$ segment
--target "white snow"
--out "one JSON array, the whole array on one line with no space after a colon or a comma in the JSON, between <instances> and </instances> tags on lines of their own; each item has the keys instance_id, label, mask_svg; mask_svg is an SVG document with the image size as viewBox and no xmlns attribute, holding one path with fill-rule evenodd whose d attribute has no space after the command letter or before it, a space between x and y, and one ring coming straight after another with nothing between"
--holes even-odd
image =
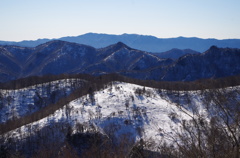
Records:
<instances>
[{"instance_id":1,"label":"white snow","mask_svg":"<svg viewBox=\"0 0 240 158\"><path fill-rule=\"evenodd\" d=\"M145 87L145 90L151 92L151 96L147 96L143 95L139 96L134 92L138 88L143 89L143 87L137 85L125 83L116 83L111 87L109 87L101 91L95 92L94 98L96 102L92 103L90 100L90 95L85 96L73 101L69 104L58 110L52 115L39 121L30 124L30 126L35 127L41 128L54 122L58 122L65 121L70 123L74 126L77 122L82 123L92 123L98 127L99 131L104 132L104 127L110 124L116 123L119 127L117 134L131 134L137 141L140 137L146 139L152 139L156 141L167 140L168 135L171 135L173 130L177 130L180 125L180 121L184 119L191 119L186 114L179 110L175 104L165 100L159 95L155 89ZM27 131L27 127L25 126L10 132L13 137L18 137L18 132L23 133ZM176 113L177 118L174 121L170 116L171 113ZM130 103L128 107L126 107L126 103ZM24 136L21 136L22 139Z\"/></svg>"},{"instance_id":2,"label":"white snow","mask_svg":"<svg viewBox=\"0 0 240 158\"><path fill-rule=\"evenodd\" d=\"M2 105L0 105L0 123L5 122L8 120L13 119L13 116L17 118L34 112L38 110L39 110L40 107L38 107L34 104L34 100L37 98L36 94L40 96L42 98L48 100L50 99L50 94L54 91L65 93L67 95L69 95L76 87L71 86L71 84L76 83L85 82L85 81L78 79L67 79L65 80L60 80L54 81L50 83L45 83L32 86L16 90L8 90L0 89L1 98L0 103L1 101Z\"/></svg>"},{"instance_id":3,"label":"white snow","mask_svg":"<svg viewBox=\"0 0 240 158\"><path fill-rule=\"evenodd\" d=\"M87 95L73 101L69 104L58 110L53 114L38 121L9 132L12 138L18 138L20 133L24 133L21 138L27 137L28 133L27 131L29 127L35 127L32 129L39 130L48 125L50 125L54 122L67 122L71 124L74 129L76 123L87 124L94 124L100 132L105 133L105 127L113 124L117 125L118 131L116 132L117 136L121 134L131 134L136 141L142 138L145 140L153 140L157 143L165 141L170 144L171 142L168 138L175 135L174 131L179 131L183 120L190 120L194 113L191 108L183 104L187 101L183 99L176 102L176 97L172 96L165 90L161 90L161 93L155 89L127 83L116 82L101 91L94 92L94 97ZM200 93L200 91L191 91L187 93L189 94L191 99L191 104L199 110L201 114L206 114ZM142 90L145 89L145 93L143 95L139 95L135 92L138 88ZM184 98L185 92L181 92L177 93Z\"/></svg>"}]
</instances>

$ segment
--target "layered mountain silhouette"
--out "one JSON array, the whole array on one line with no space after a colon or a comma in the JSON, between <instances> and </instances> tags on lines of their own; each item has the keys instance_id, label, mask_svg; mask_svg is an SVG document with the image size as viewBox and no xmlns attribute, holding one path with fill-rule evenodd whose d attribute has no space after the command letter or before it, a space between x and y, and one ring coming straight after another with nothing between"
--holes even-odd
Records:
<instances>
[{"instance_id":1,"label":"layered mountain silhouette","mask_svg":"<svg viewBox=\"0 0 240 158\"><path fill-rule=\"evenodd\" d=\"M59 40L71 42L88 45L97 48L103 48L116 43L120 41L126 44L132 48L149 52L163 52L168 51L174 48L181 49L191 49L202 53L213 45L222 48L228 47L231 48L240 48L240 39L226 39L222 40L212 39L190 38L183 37L173 38L159 38L152 36L133 34L112 35L106 34L88 33L79 36L71 37L63 37L58 39L54 39L55 40ZM53 40L53 39L39 39L40 40L30 41L12 42L4 41L0 41L0 45L14 45L26 47L35 47L39 45Z\"/></svg>"},{"instance_id":2,"label":"layered mountain silhouette","mask_svg":"<svg viewBox=\"0 0 240 158\"><path fill-rule=\"evenodd\" d=\"M155 54L134 49L121 42L114 44L104 48L97 49L93 47L85 45L74 43L57 40L54 40L35 47L4 46L0 46L0 81L5 82L11 80L29 76L53 74L60 74L64 73L69 74L83 73L95 75L98 75L110 73L116 73L127 76L141 79L175 81L190 81L205 78L214 78L223 77L240 74L240 49L220 48L214 46L202 54L194 52L180 57L179 59L161 58Z\"/></svg>"},{"instance_id":3,"label":"layered mountain silhouette","mask_svg":"<svg viewBox=\"0 0 240 158\"><path fill-rule=\"evenodd\" d=\"M177 59L181 57L182 56L189 54L196 54L201 53L190 49L185 49L183 50L174 48L170 50L165 52L159 53L154 53L155 55L161 58L166 58Z\"/></svg>"},{"instance_id":4,"label":"layered mountain silhouette","mask_svg":"<svg viewBox=\"0 0 240 158\"><path fill-rule=\"evenodd\" d=\"M153 69L149 75L150 76L154 76L158 74L160 75L158 77L157 75L154 79L169 81L191 81L200 79L213 78L217 78L231 76L240 74L240 49L223 48L219 48L215 46L213 46L205 52L201 54L192 54L181 57L175 62L171 65L165 68L164 69L160 68Z\"/></svg>"}]
</instances>

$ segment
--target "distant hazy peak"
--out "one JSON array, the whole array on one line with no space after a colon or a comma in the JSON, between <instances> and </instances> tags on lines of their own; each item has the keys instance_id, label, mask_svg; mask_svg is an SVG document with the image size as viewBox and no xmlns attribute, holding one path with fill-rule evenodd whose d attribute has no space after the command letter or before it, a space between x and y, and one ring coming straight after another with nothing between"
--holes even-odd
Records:
<instances>
[{"instance_id":1,"label":"distant hazy peak","mask_svg":"<svg viewBox=\"0 0 240 158\"><path fill-rule=\"evenodd\" d=\"M210 50L216 50L220 49L216 46L214 45L210 47Z\"/></svg>"}]
</instances>

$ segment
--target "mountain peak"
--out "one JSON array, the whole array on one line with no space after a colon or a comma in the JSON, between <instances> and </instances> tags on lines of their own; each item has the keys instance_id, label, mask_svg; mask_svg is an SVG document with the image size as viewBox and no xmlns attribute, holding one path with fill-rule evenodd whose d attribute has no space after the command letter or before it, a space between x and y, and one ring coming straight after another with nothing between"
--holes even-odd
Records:
<instances>
[{"instance_id":1,"label":"mountain peak","mask_svg":"<svg viewBox=\"0 0 240 158\"><path fill-rule=\"evenodd\" d=\"M215 53L220 51L219 50L221 49L216 46L214 45L212 46L204 53L207 54L205 53L210 54L217 54Z\"/></svg>"},{"instance_id":2,"label":"mountain peak","mask_svg":"<svg viewBox=\"0 0 240 158\"><path fill-rule=\"evenodd\" d=\"M210 50L215 50L220 49L216 46L214 45L210 47Z\"/></svg>"},{"instance_id":3,"label":"mountain peak","mask_svg":"<svg viewBox=\"0 0 240 158\"><path fill-rule=\"evenodd\" d=\"M122 47L126 47L128 46L123 43L123 42L120 42L116 43L116 46Z\"/></svg>"},{"instance_id":4,"label":"mountain peak","mask_svg":"<svg viewBox=\"0 0 240 158\"><path fill-rule=\"evenodd\" d=\"M131 48L122 42L118 41L120 42L116 42L118 43L112 45L106 48L112 48L110 49L118 50L124 48L131 49Z\"/></svg>"}]
</instances>

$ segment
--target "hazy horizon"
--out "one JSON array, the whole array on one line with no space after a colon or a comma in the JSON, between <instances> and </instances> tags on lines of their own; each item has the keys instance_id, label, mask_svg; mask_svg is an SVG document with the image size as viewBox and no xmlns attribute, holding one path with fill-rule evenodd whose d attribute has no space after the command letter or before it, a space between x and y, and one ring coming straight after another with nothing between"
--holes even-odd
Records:
<instances>
[{"instance_id":1,"label":"hazy horizon","mask_svg":"<svg viewBox=\"0 0 240 158\"><path fill-rule=\"evenodd\" d=\"M150 35L159 38L194 37L206 39L212 38L217 39L240 39L240 11L238 8L240 5L240 1L236 0L208 0L194 1L184 0L180 1L176 0L171 0L167 1L161 0L124 0L120 1L104 0L101 1L93 0L86 1L82 0L71 0L67 1L61 0L53 0L49 1L45 0L39 1L26 0L22 1L16 0L2 0L0 3L0 17L2 21L0 32L0 41L13 41L34 40L46 38L51 39L69 36L77 36L91 32L96 33L113 34L118 35L126 33L131 34Z\"/></svg>"},{"instance_id":2,"label":"hazy horizon","mask_svg":"<svg viewBox=\"0 0 240 158\"><path fill-rule=\"evenodd\" d=\"M31 41L42 40L46 39L51 40L55 40L55 39L57 40L61 38L68 37L76 37L81 36L87 34L93 33L94 34L98 34L113 35L125 35L123 34L132 35L148 36L150 36L155 37L160 39L164 39L179 38L192 38L207 39L225 40L238 39L240 39L240 38L229 38L221 39L213 38L209 38L193 37L187 37L183 36L173 37L167 37L163 38L152 35L146 35L142 34L130 33L114 34L105 33L101 33L87 32L88 33L79 34L81 35L65 36L59 37L53 38L55 37L51 38L44 38L28 39L12 41L0 40L0 41L13 42Z\"/></svg>"}]
</instances>

